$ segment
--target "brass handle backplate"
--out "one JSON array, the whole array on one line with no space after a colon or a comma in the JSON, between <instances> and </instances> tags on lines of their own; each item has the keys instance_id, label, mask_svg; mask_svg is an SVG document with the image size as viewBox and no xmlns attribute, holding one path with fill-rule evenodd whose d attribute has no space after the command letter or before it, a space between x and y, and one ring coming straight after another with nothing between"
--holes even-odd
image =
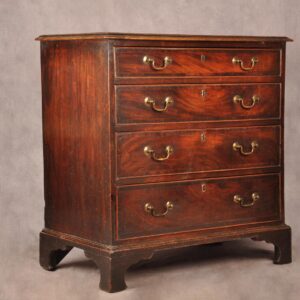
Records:
<instances>
[{"instance_id":1,"label":"brass handle backplate","mask_svg":"<svg viewBox=\"0 0 300 300\"><path fill-rule=\"evenodd\" d=\"M244 147L237 142L234 142L232 146L232 147L234 151L238 151L243 155L248 156L246 155L250 155L254 153L255 149L259 147L259 145L256 141L252 141L251 144L251 150L248 152L244 151Z\"/></svg>"},{"instance_id":2,"label":"brass handle backplate","mask_svg":"<svg viewBox=\"0 0 300 300\"><path fill-rule=\"evenodd\" d=\"M147 156L151 157L153 160L158 161L164 161L168 159L173 152L173 148L172 147L168 145L165 149L166 155L161 157L158 157L153 149L149 146L144 147L144 154Z\"/></svg>"},{"instance_id":3,"label":"brass handle backplate","mask_svg":"<svg viewBox=\"0 0 300 300\"><path fill-rule=\"evenodd\" d=\"M252 99L252 103L248 105L244 103L244 99L240 96L239 95L235 95L233 99L234 104L235 103L239 103L242 108L245 109L250 109L254 107L256 103L258 103L260 99L258 96L254 95L253 95L251 99Z\"/></svg>"},{"instance_id":4,"label":"brass handle backplate","mask_svg":"<svg viewBox=\"0 0 300 300\"><path fill-rule=\"evenodd\" d=\"M257 62L258 64L258 58L254 57L251 58L251 65L248 67L245 66L243 60L237 57L233 57L232 62L234 64L239 64L240 68L245 71L249 71L253 69L255 66Z\"/></svg>"},{"instance_id":5,"label":"brass handle backplate","mask_svg":"<svg viewBox=\"0 0 300 300\"><path fill-rule=\"evenodd\" d=\"M153 70L157 70L157 71L165 69L166 67L172 63L172 59L169 57L168 56L164 57L163 61L163 65L159 66L156 65L155 60L155 59L146 55L146 56L143 57L143 63L145 64L149 64Z\"/></svg>"},{"instance_id":6,"label":"brass handle backplate","mask_svg":"<svg viewBox=\"0 0 300 300\"><path fill-rule=\"evenodd\" d=\"M168 106L172 105L174 101L173 100L171 97L166 97L164 101L164 107L160 108L156 106L155 100L149 97L147 97L144 99L144 103L148 106L151 106L152 109L157 112L163 112L167 110Z\"/></svg>"},{"instance_id":7,"label":"brass handle backplate","mask_svg":"<svg viewBox=\"0 0 300 300\"><path fill-rule=\"evenodd\" d=\"M161 213L157 213L154 208L150 203L146 203L144 207L145 211L146 212L150 214L155 217L162 217L167 215L169 211L173 209L174 206L172 202L171 201L167 201L165 205L165 211Z\"/></svg>"},{"instance_id":8,"label":"brass handle backplate","mask_svg":"<svg viewBox=\"0 0 300 300\"><path fill-rule=\"evenodd\" d=\"M256 193L252 193L251 198L252 198L251 202L249 202L245 201L245 199L239 195L234 195L233 201L238 204L242 207L250 207L254 205L256 201L260 199L260 198L259 194L255 192Z\"/></svg>"}]
</instances>

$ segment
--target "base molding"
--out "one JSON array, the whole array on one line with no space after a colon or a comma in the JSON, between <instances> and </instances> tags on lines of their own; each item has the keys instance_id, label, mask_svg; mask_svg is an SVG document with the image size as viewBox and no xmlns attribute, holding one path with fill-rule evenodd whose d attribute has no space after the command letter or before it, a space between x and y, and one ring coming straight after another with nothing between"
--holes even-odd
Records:
<instances>
[{"instance_id":1,"label":"base molding","mask_svg":"<svg viewBox=\"0 0 300 300\"><path fill-rule=\"evenodd\" d=\"M101 277L100 288L108 292L116 292L126 289L125 276L126 270L131 266L141 261L151 259L156 251L187 247L196 245L216 243L245 238L250 238L256 241L265 241L273 244L275 249L274 256L274 264L283 264L290 263L292 259L291 250L291 228L286 224L268 226L239 229L224 232L223 235L221 232L196 236L188 239L167 239L163 242L154 241L151 243L143 243L134 241L130 244L110 245L106 245L48 229L44 229L40 234L40 263L43 268L50 271L54 270L61 260L70 252L73 247L83 249L87 257L94 261L100 270Z\"/></svg>"}]
</instances>

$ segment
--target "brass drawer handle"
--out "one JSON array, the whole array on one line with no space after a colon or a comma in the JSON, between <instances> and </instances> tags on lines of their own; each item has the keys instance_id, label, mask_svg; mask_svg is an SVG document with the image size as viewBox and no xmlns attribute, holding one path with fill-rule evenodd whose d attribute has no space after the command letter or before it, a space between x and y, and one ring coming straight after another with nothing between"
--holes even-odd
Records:
<instances>
[{"instance_id":1,"label":"brass drawer handle","mask_svg":"<svg viewBox=\"0 0 300 300\"><path fill-rule=\"evenodd\" d=\"M258 58L254 57L251 58L251 63L250 67L245 67L243 60L238 58L239 57L233 57L232 62L234 64L239 64L240 68L245 71L249 71L253 69L254 68L256 63L258 63Z\"/></svg>"},{"instance_id":2,"label":"brass drawer handle","mask_svg":"<svg viewBox=\"0 0 300 300\"><path fill-rule=\"evenodd\" d=\"M163 157L157 157L155 151L149 146L144 147L144 153L146 156L150 156L153 160L158 161L164 161L168 159L173 152L173 148L172 147L168 145L165 149L166 155Z\"/></svg>"},{"instance_id":3,"label":"brass drawer handle","mask_svg":"<svg viewBox=\"0 0 300 300\"><path fill-rule=\"evenodd\" d=\"M240 106L245 109L249 109L253 108L256 104L257 103L259 102L260 98L258 96L254 95L253 95L251 99L252 99L252 103L248 105L244 103L244 99L240 96L239 95L235 95L233 99L233 102L236 103L240 103Z\"/></svg>"},{"instance_id":4,"label":"brass drawer handle","mask_svg":"<svg viewBox=\"0 0 300 300\"><path fill-rule=\"evenodd\" d=\"M260 197L258 193L252 193L252 197L251 195L252 201L250 202L246 202L243 197L242 197L239 195L235 195L233 199L234 202L238 204L240 204L241 207L250 207L254 205L256 201L257 201L261 198Z\"/></svg>"},{"instance_id":5,"label":"brass drawer handle","mask_svg":"<svg viewBox=\"0 0 300 300\"><path fill-rule=\"evenodd\" d=\"M174 101L173 100L171 97L166 97L164 101L164 107L162 108L158 108L156 105L155 100L149 97L147 97L144 99L144 103L148 106L151 106L152 109L157 112L163 112L167 110L168 106L172 105Z\"/></svg>"},{"instance_id":6,"label":"brass drawer handle","mask_svg":"<svg viewBox=\"0 0 300 300\"><path fill-rule=\"evenodd\" d=\"M243 146L238 143L239 142L234 142L232 146L234 151L238 151L243 155L248 156L246 155L250 155L254 153L255 149L259 147L259 145L256 141L252 141L251 144L251 151L247 152L244 151Z\"/></svg>"},{"instance_id":7,"label":"brass drawer handle","mask_svg":"<svg viewBox=\"0 0 300 300\"><path fill-rule=\"evenodd\" d=\"M164 57L163 61L163 65L161 66L157 66L155 63L155 59L146 55L146 56L143 57L143 60L144 64L148 64L150 65L152 69L157 70L157 71L165 69L166 67L172 63L172 59L169 57L168 56Z\"/></svg>"},{"instance_id":8,"label":"brass drawer handle","mask_svg":"<svg viewBox=\"0 0 300 300\"><path fill-rule=\"evenodd\" d=\"M167 201L165 205L165 211L162 213L157 213L154 208L150 203L146 203L144 207L145 211L155 217L162 217L167 215L169 211L173 209L174 206L172 202L171 201Z\"/></svg>"}]
</instances>

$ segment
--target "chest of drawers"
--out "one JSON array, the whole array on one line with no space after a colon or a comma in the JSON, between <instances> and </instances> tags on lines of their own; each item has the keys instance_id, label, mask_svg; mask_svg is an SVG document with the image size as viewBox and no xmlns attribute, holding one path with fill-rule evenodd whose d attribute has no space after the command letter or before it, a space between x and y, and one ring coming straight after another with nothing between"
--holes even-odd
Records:
<instances>
[{"instance_id":1,"label":"chest of drawers","mask_svg":"<svg viewBox=\"0 0 300 300\"><path fill-rule=\"evenodd\" d=\"M100 34L46 36L38 37L41 42L45 202L45 226L40 235L40 263L46 270L54 270L57 265L73 247L81 248L99 267L101 274L100 288L113 293L125 288L124 274L130 265L149 258L157 251L244 238L267 241L275 245L274 263L281 264L291 262L291 229L284 222L284 129L284 113L285 48L288 37L248 37L116 34L104 33Z\"/></svg>"}]
</instances>

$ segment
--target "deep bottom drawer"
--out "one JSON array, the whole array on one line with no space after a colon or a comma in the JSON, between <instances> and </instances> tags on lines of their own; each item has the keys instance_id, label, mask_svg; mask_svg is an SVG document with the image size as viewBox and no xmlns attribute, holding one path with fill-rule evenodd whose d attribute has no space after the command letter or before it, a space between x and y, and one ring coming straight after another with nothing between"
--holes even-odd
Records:
<instances>
[{"instance_id":1,"label":"deep bottom drawer","mask_svg":"<svg viewBox=\"0 0 300 300\"><path fill-rule=\"evenodd\" d=\"M225 226L277 220L280 214L280 203L279 198L280 174L270 174L268 175L237 177L175 183L131 186L122 187L118 188L117 205L117 238L122 239L199 229L204 228Z\"/></svg>"}]
</instances>

